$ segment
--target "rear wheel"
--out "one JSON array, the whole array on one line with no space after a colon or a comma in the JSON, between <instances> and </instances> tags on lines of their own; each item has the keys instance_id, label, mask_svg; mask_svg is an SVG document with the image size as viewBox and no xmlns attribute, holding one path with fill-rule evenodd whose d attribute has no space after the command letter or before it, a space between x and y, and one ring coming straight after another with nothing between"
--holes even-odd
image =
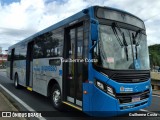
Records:
<instances>
[{"instance_id":1,"label":"rear wheel","mask_svg":"<svg viewBox=\"0 0 160 120\"><path fill-rule=\"evenodd\" d=\"M52 103L54 107L55 108L59 110L63 110L62 107L62 101L61 96L61 92L60 88L58 84L55 84L52 89L50 98Z\"/></svg>"},{"instance_id":2,"label":"rear wheel","mask_svg":"<svg viewBox=\"0 0 160 120\"><path fill-rule=\"evenodd\" d=\"M16 89L20 88L20 86L18 82L19 82L19 79L17 73L14 78L14 85Z\"/></svg>"}]
</instances>

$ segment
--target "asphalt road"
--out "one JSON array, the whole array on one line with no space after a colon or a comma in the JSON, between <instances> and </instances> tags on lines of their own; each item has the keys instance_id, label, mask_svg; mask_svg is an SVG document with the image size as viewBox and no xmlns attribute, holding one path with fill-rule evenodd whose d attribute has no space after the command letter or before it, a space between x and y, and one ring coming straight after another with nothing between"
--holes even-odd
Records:
<instances>
[{"instance_id":1,"label":"asphalt road","mask_svg":"<svg viewBox=\"0 0 160 120\"><path fill-rule=\"evenodd\" d=\"M6 77L6 73L4 71L0 70L0 84L2 85L12 93L29 106L34 110L37 111L47 111L47 112L53 114L55 114L55 117L44 117L45 119L50 120L70 120L90 120L88 119L95 120L99 119L102 120L120 120L118 119L127 120L135 120L135 119L139 120L143 119L148 120L159 120L160 118L160 117L121 117L103 118L85 117L72 117L71 118L72 114L77 114L73 112L60 112L54 109L49 101L49 99L48 98L41 95L37 93L33 92L31 92L25 89L26 88L22 88L19 90L14 88L13 81L12 81ZM159 111L160 113L160 97L156 96L153 96L152 103L150 107L146 108L145 109L144 113L149 112L159 113L157 112ZM21 111L27 111L27 109L25 108L18 102L9 95L4 91L1 88L1 90L16 107ZM82 116L85 116L83 113ZM65 116L70 115L67 117ZM72 111L72 109L69 110ZM50 112L48 112L48 111L52 111Z\"/></svg>"}]
</instances>

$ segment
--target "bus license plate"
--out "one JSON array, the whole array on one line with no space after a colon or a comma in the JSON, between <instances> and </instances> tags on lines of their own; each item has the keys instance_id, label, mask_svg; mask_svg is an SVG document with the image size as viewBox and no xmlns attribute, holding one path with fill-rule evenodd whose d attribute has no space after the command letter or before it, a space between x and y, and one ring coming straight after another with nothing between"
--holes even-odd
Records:
<instances>
[{"instance_id":1,"label":"bus license plate","mask_svg":"<svg viewBox=\"0 0 160 120\"><path fill-rule=\"evenodd\" d=\"M132 102L136 102L140 101L140 97L138 96L134 97L132 97Z\"/></svg>"}]
</instances>

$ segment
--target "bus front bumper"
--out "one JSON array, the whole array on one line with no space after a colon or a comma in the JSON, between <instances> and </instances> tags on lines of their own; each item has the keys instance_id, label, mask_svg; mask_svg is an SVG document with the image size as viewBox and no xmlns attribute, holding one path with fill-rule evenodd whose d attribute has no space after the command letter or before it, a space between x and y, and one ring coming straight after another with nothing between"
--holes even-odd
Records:
<instances>
[{"instance_id":1,"label":"bus front bumper","mask_svg":"<svg viewBox=\"0 0 160 120\"><path fill-rule=\"evenodd\" d=\"M137 111L150 105L151 103L151 91L149 97L149 98L136 102L121 104L119 102L117 98L115 98L104 92L98 88L93 84L87 83L83 83L83 91L87 91L87 94L83 94L83 112L91 116L102 117L107 117L120 115L128 113L135 111Z\"/></svg>"}]
</instances>

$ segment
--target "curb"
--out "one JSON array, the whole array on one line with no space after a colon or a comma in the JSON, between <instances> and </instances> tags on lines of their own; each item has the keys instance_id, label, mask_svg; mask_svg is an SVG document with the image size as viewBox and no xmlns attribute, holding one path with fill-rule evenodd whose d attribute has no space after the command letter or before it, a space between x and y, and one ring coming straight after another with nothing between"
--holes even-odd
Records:
<instances>
[{"instance_id":1,"label":"curb","mask_svg":"<svg viewBox=\"0 0 160 120\"><path fill-rule=\"evenodd\" d=\"M7 104L8 104L11 109L11 111L16 111L17 112L18 111L8 99L0 92L0 97L2 97Z\"/></svg>"},{"instance_id":2,"label":"curb","mask_svg":"<svg viewBox=\"0 0 160 120\"><path fill-rule=\"evenodd\" d=\"M8 99L0 90L0 96L9 107L11 112L19 112L19 111ZM12 117L14 118L10 117L5 117L3 118L2 116L2 119L7 119L20 120L28 120L26 118L20 117ZM3 103L2 102L2 104L3 104ZM2 112L3 112L3 111L2 110ZM4 110L4 112L5 112L5 111ZM0 119L1 120L1 117Z\"/></svg>"}]
</instances>

